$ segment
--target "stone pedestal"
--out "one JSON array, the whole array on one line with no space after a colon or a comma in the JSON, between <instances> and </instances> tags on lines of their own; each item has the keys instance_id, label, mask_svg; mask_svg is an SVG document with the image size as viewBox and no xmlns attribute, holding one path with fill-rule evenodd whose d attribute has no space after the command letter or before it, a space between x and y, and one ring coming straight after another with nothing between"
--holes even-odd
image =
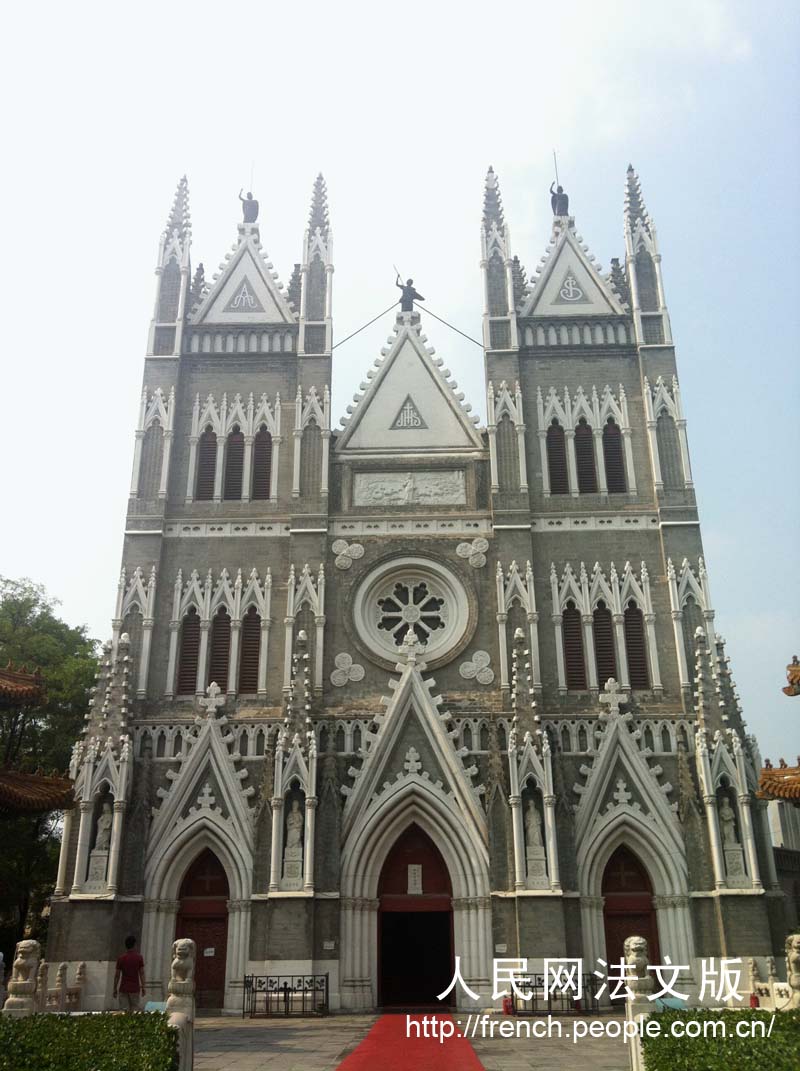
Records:
<instances>
[{"instance_id":1,"label":"stone pedestal","mask_svg":"<svg viewBox=\"0 0 800 1071\"><path fill-rule=\"evenodd\" d=\"M288 891L297 891L302 889L303 885L303 874L302 857L296 859L287 857L284 861L283 874L280 884L281 890Z\"/></svg>"},{"instance_id":2,"label":"stone pedestal","mask_svg":"<svg viewBox=\"0 0 800 1071\"><path fill-rule=\"evenodd\" d=\"M527 878L526 884L528 888L548 888L549 884L546 865L546 855L544 846L529 846L526 850Z\"/></svg>"},{"instance_id":3,"label":"stone pedestal","mask_svg":"<svg viewBox=\"0 0 800 1071\"><path fill-rule=\"evenodd\" d=\"M107 873L109 852L106 850L99 850L95 849L90 853L86 887L87 891L94 891L104 889L107 883Z\"/></svg>"},{"instance_id":4,"label":"stone pedestal","mask_svg":"<svg viewBox=\"0 0 800 1071\"><path fill-rule=\"evenodd\" d=\"M726 844L724 848L724 853L727 883L729 887L745 887L750 884L745 870L743 847L738 844Z\"/></svg>"}]
</instances>

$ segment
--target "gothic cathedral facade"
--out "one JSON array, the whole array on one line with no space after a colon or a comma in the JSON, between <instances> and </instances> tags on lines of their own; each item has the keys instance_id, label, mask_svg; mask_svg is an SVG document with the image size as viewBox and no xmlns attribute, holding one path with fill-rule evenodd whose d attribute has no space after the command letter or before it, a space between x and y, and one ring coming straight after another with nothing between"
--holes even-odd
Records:
<instances>
[{"instance_id":1,"label":"gothic cathedral facade","mask_svg":"<svg viewBox=\"0 0 800 1071\"><path fill-rule=\"evenodd\" d=\"M451 980L457 956L463 981L489 1005L494 958L583 957L585 971L619 958L623 938L634 932L697 976L701 956L768 956L783 943L783 917L764 806L754 795L760 758L744 722L720 636L704 559L657 234L633 168L627 169L623 254L604 275L558 200L548 246L530 281L512 250L495 172L487 173L480 240L487 425L482 428L422 329L418 306L401 312L337 429L331 427L333 247L325 183L317 178L300 262L285 289L266 255L252 204L217 275L192 270L188 186L182 179L160 245L112 639L104 647L85 733L73 750L76 808L66 816L47 958L89 963L88 1006L108 1004L115 958L128 932L140 935L151 995L163 999L174 937L198 941L198 1003L241 1010L244 976L328 975L331 1008L358 1009L430 1001ZM434 323L445 353L454 337Z\"/></svg>"}]
</instances>

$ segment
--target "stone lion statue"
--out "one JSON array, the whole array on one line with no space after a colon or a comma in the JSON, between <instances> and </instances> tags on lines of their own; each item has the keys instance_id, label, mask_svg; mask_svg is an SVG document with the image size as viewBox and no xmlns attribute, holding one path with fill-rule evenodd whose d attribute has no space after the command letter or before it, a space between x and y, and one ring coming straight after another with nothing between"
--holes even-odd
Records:
<instances>
[{"instance_id":1,"label":"stone lion statue","mask_svg":"<svg viewBox=\"0 0 800 1071\"><path fill-rule=\"evenodd\" d=\"M40 956L40 947L38 941L27 939L19 942L16 947L11 978L8 989L9 995L4 1006L4 1013L31 1013L34 1009L37 980L37 972Z\"/></svg>"},{"instance_id":2,"label":"stone lion statue","mask_svg":"<svg viewBox=\"0 0 800 1071\"><path fill-rule=\"evenodd\" d=\"M623 948L625 964L628 968L627 986L633 994L647 994L653 989L653 980L647 971L649 957L647 940L641 936L633 935L625 940Z\"/></svg>"},{"instance_id":3,"label":"stone lion statue","mask_svg":"<svg viewBox=\"0 0 800 1071\"><path fill-rule=\"evenodd\" d=\"M785 945L787 971L787 979L791 992L790 1008L800 1008L800 933L788 935Z\"/></svg>"},{"instance_id":4,"label":"stone lion statue","mask_svg":"<svg viewBox=\"0 0 800 1071\"><path fill-rule=\"evenodd\" d=\"M171 976L168 985L168 998L166 1008L168 1012L181 1012L188 1015L193 1016L193 1011L195 984L194 979L196 948L194 940L182 938L174 941L172 948Z\"/></svg>"}]
</instances>

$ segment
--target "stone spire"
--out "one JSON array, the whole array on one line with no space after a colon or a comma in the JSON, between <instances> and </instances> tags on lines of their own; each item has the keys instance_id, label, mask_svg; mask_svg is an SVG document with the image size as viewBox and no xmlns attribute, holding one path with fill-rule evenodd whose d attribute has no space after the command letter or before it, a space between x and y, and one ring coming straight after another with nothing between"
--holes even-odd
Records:
<instances>
[{"instance_id":1,"label":"stone spire","mask_svg":"<svg viewBox=\"0 0 800 1071\"><path fill-rule=\"evenodd\" d=\"M327 237L329 232L329 222L326 185L323 175L319 173L314 183L308 228L311 234L315 234L318 227L322 236Z\"/></svg>"},{"instance_id":2,"label":"stone spire","mask_svg":"<svg viewBox=\"0 0 800 1071\"><path fill-rule=\"evenodd\" d=\"M177 232L178 239L182 245L191 229L191 220L189 208L189 194L187 178L185 174L180 180L178 184L172 206L165 229L165 233L168 238Z\"/></svg>"},{"instance_id":3,"label":"stone spire","mask_svg":"<svg viewBox=\"0 0 800 1071\"><path fill-rule=\"evenodd\" d=\"M494 223L500 231L504 231L505 225L501 196L497 177L492 166L490 166L486 176L484 190L483 224L485 231L489 231Z\"/></svg>"},{"instance_id":4,"label":"stone spire","mask_svg":"<svg viewBox=\"0 0 800 1071\"><path fill-rule=\"evenodd\" d=\"M625 215L626 227L633 231L638 220L650 234L652 223L644 202L639 178L632 165L629 164L626 175L625 204Z\"/></svg>"},{"instance_id":5,"label":"stone spire","mask_svg":"<svg viewBox=\"0 0 800 1071\"><path fill-rule=\"evenodd\" d=\"M484 289L485 299L483 321L484 344L487 350L509 351L518 349L518 337L516 315L516 303L520 296L520 284L525 274L518 260L514 260L511 252L510 229L506 223L497 176L494 170L490 165L485 180L481 235L481 267L484 274Z\"/></svg>"}]
</instances>

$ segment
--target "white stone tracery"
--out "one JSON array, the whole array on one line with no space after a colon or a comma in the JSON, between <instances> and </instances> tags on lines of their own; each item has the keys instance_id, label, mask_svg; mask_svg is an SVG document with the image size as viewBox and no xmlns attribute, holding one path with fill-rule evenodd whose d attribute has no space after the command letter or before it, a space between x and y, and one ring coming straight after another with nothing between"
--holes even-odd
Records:
<instances>
[{"instance_id":1,"label":"white stone tracery","mask_svg":"<svg viewBox=\"0 0 800 1071\"><path fill-rule=\"evenodd\" d=\"M651 386L647 378L644 378L643 394L646 422L654 482L657 491L663 490L663 482L656 430L659 415L664 411L673 419L677 430L685 489L692 489L694 485L690 463L686 420L683 413L680 390L677 379L674 375L669 388L662 376L658 376L655 386Z\"/></svg>"},{"instance_id":2,"label":"white stone tracery","mask_svg":"<svg viewBox=\"0 0 800 1071\"><path fill-rule=\"evenodd\" d=\"M687 558L683 559L680 567L677 571L671 558L667 558L667 575L680 682L683 688L690 688L693 680L693 666L690 674L690 665L695 651L687 651L683 628L683 618L687 600L691 597L702 613L705 632L710 646L714 641L714 612L712 604L709 581L704 559L699 556L696 575Z\"/></svg>"},{"instance_id":3,"label":"white stone tracery","mask_svg":"<svg viewBox=\"0 0 800 1071\"><path fill-rule=\"evenodd\" d=\"M178 571L173 591L173 603L165 698L172 699L175 695L178 653L182 623L191 607L197 611L200 622L200 644L195 694L201 697L205 692L208 667L208 639L214 615L223 607L231 618L231 637L228 668L228 694L234 696L238 689L240 649L240 634L243 617L251 606L255 607L260 617L261 627L258 673L258 697L266 700L266 686L270 629L272 624L271 609L271 572L268 567L263 583L254 567L245 582L240 568L232 584L227 568L222 570L216 582L210 569L202 583L197 571L193 570L184 586L182 570Z\"/></svg>"},{"instance_id":4,"label":"white stone tracery","mask_svg":"<svg viewBox=\"0 0 800 1071\"><path fill-rule=\"evenodd\" d=\"M137 565L128 580L125 567L123 566L118 585L117 599L115 616L112 622L112 647L116 650L125 619L129 613L138 611L142 617L142 631L136 694L138 699L146 698L151 646L155 614L156 570L154 565L146 582L142 568Z\"/></svg>"},{"instance_id":5,"label":"white stone tracery","mask_svg":"<svg viewBox=\"0 0 800 1071\"><path fill-rule=\"evenodd\" d=\"M260 428L266 427L272 441L269 500L274 503L277 499L281 434L281 397L277 393L272 405L264 392L256 402L254 394L250 393L245 403L238 392L229 403L227 394L223 393L220 406L211 393L202 404L198 392L193 406L186 497L187 504L193 502L197 464L197 447L201 434L209 426L216 435L217 444L213 501L222 501L226 443L228 435L238 426L245 439L241 500L250 501L250 495L254 439Z\"/></svg>"},{"instance_id":6,"label":"white stone tracery","mask_svg":"<svg viewBox=\"0 0 800 1071\"><path fill-rule=\"evenodd\" d=\"M325 581L324 564L320 564L316 577L312 575L310 566L307 562L297 575L294 565L291 565L287 585L287 600L286 615L284 619L285 633L284 668L284 694L290 689L295 624L297 615L304 606L308 606L314 616L315 630L313 689L320 694L323 688L323 668L325 609Z\"/></svg>"},{"instance_id":7,"label":"white stone tracery","mask_svg":"<svg viewBox=\"0 0 800 1071\"><path fill-rule=\"evenodd\" d=\"M146 385L142 393L139 415L135 436L135 444L130 493L130 497L138 497L143 443L147 429L155 423L162 429L163 443L163 450L158 495L159 500L166 498L174 424L175 402L174 387L170 387L166 400L163 389L157 387L151 396Z\"/></svg>"},{"instance_id":8,"label":"white stone tracery","mask_svg":"<svg viewBox=\"0 0 800 1071\"><path fill-rule=\"evenodd\" d=\"M529 647L531 654L534 692L540 693L542 689L541 670L539 661L538 624L539 616L536 608L535 591L533 573L530 561L526 562L524 575L521 573L516 561L512 561L505 575L500 561L497 563L495 580L497 608L496 615L499 643L501 688L507 691L510 687L507 628L509 611L516 604L525 612L529 633Z\"/></svg>"},{"instance_id":9,"label":"white stone tracery","mask_svg":"<svg viewBox=\"0 0 800 1071\"><path fill-rule=\"evenodd\" d=\"M636 496L636 484L627 398L624 386L620 383L617 397L607 384L600 395L594 385L589 398L579 385L573 398L566 386L561 396L552 386L544 399L540 386L537 390L537 414L544 497L550 497L551 492L547 451L547 431L554 419L563 427L566 441L569 492L575 498L579 493L574 437L577 424L583 418L593 431L595 459L599 494L608 495L603 446L603 429L611 417L617 425L622 435L626 482L629 496Z\"/></svg>"},{"instance_id":10,"label":"white stone tracery","mask_svg":"<svg viewBox=\"0 0 800 1071\"><path fill-rule=\"evenodd\" d=\"M550 579L553 610L552 616L556 645L559 692L567 692L566 667L562 628L563 612L568 602L573 601L581 616L585 656L588 673L589 690L595 691L599 689L598 672L594 644L594 611L602 600L611 612L614 625L616 660L622 688L630 687L624 629L624 609L633 601L642 613L645 624L646 641L651 689L657 694L663 690L661 679L655 628L655 618L646 563L642 561L638 580L630 562L626 562L621 578L612 561L607 577L599 562L595 564L590 576L583 561L577 576L571 563L566 562L560 581L554 563L551 563Z\"/></svg>"},{"instance_id":11,"label":"white stone tracery","mask_svg":"<svg viewBox=\"0 0 800 1071\"><path fill-rule=\"evenodd\" d=\"M492 492L499 492L499 485L496 435L498 422L507 415L514 426L517 442L519 481L519 492L525 494L528 490L525 440L525 428L522 403L522 394L519 382L515 383L513 400L505 379L495 393L493 382L489 382L487 390L487 429L489 437L491 488Z\"/></svg>"},{"instance_id":12,"label":"white stone tracery","mask_svg":"<svg viewBox=\"0 0 800 1071\"><path fill-rule=\"evenodd\" d=\"M324 388L321 403L316 388L312 384L304 400L299 384L295 401L295 424L293 432L294 442L292 495L295 499L300 496L300 474L302 441L305 428L312 422L319 427L322 441L320 482L320 494L325 497L328 493L329 450L331 433L330 418L330 395L327 383Z\"/></svg>"}]
</instances>

